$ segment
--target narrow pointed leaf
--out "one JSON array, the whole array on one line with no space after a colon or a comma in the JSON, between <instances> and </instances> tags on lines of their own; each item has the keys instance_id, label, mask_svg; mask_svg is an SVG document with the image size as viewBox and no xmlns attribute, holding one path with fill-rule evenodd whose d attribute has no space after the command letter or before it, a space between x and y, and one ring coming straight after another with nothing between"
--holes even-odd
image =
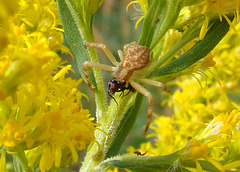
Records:
<instances>
[{"instance_id":1,"label":"narrow pointed leaf","mask_svg":"<svg viewBox=\"0 0 240 172\"><path fill-rule=\"evenodd\" d=\"M82 63L85 61L90 60L97 61L97 58L95 50L93 50L93 54L90 50L89 53L88 53L84 46L86 42L94 42L94 38L92 30L93 15L96 10L100 5L103 2L99 0L93 0L97 2L86 1L80 0L82 1L66 0L57 0L57 3L60 16L66 37L69 44L73 52L76 59L77 65L77 66L82 77L85 78L84 73L82 67ZM92 72L91 68L90 71L90 78L91 82L95 85L95 81ZM93 5L94 2L97 5Z\"/></svg>"},{"instance_id":2,"label":"narrow pointed leaf","mask_svg":"<svg viewBox=\"0 0 240 172\"><path fill-rule=\"evenodd\" d=\"M108 159L104 162L110 164L119 168L126 168L132 171L136 171L141 172L146 171L153 172L157 171L158 172L167 171L167 170L172 168L173 166L175 169L179 169L180 167L180 165L177 160L179 159L179 153L177 152L174 153L169 155L161 156L150 156L152 157L146 156L139 156L135 155L127 156L128 155L118 156L111 159ZM189 171L182 167L181 168L182 170L187 171Z\"/></svg>"},{"instance_id":3,"label":"narrow pointed leaf","mask_svg":"<svg viewBox=\"0 0 240 172\"><path fill-rule=\"evenodd\" d=\"M153 77L163 76L172 74L183 71L183 70L187 68L199 60L205 57L208 53L212 51L214 47L218 44L227 33L229 30L229 25L228 23L224 18L223 21L217 20L216 19L210 27L206 35L203 40L201 40L194 45L191 49L177 59L172 62L161 68L155 72L154 71Z\"/></svg>"},{"instance_id":4,"label":"narrow pointed leaf","mask_svg":"<svg viewBox=\"0 0 240 172\"><path fill-rule=\"evenodd\" d=\"M187 169L196 168L196 164L195 160L187 159L185 160L181 159L181 151L178 151L172 154L160 156L146 156L128 155L117 156L106 160L103 164L109 164L119 168L125 168L132 171L141 172L147 171L151 172L155 172L176 171L190 171ZM210 171L214 171L218 172L219 170L212 164L208 161L204 160L200 160L198 161L201 166L203 170Z\"/></svg>"},{"instance_id":5,"label":"narrow pointed leaf","mask_svg":"<svg viewBox=\"0 0 240 172\"><path fill-rule=\"evenodd\" d=\"M95 42L92 27L93 20L94 14L104 0L78 0L80 1L72 0L56 0L57 2L59 12L62 23L67 40L74 54L77 64L80 73L83 79L86 80L82 66L83 62L88 61L93 61L98 62L98 57L95 48L89 47L86 49L84 46L86 42ZM96 69L88 68L90 77L89 78L90 82L95 88L96 101L98 105L99 110L96 112L104 112L106 108L105 106L106 104L105 90L103 85L102 76L100 70ZM95 73L93 73L93 69Z\"/></svg>"},{"instance_id":6,"label":"narrow pointed leaf","mask_svg":"<svg viewBox=\"0 0 240 172\"><path fill-rule=\"evenodd\" d=\"M139 42L140 45L144 45L151 48L151 49L155 47L156 45L161 39L167 31L174 23L176 20L182 6L182 0L160 0L162 1L156 0L151 0L153 1L149 1L149 7L148 12L144 20L142 29L142 33Z\"/></svg>"}]
</instances>

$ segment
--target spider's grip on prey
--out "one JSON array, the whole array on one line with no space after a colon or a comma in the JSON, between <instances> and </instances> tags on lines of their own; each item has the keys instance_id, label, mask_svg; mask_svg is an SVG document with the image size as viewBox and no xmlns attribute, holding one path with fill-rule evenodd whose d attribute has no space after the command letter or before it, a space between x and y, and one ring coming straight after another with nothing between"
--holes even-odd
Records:
<instances>
[{"instance_id":1,"label":"spider's grip on prey","mask_svg":"<svg viewBox=\"0 0 240 172\"><path fill-rule=\"evenodd\" d=\"M103 50L108 58L114 66L107 65L96 62L88 61L84 61L83 66L84 74L89 87L93 89L89 80L89 76L88 67L96 68L102 70L113 72L112 75L114 79L108 82L108 93L111 98L117 103L113 96L115 92L121 92L122 96L126 96L130 91L137 91L146 96L148 100L147 123L145 129L144 136L145 136L149 128L152 119L153 103L153 99L151 93L147 91L144 87L137 83L138 82L144 83L150 85L156 86L161 88L167 92L171 91L167 89L166 85L158 81L152 80L138 76L140 72L139 70L146 67L149 63L149 52L148 47L131 43L124 46L124 52L118 49L118 54L122 62L118 62L113 55L106 45L99 43L91 43L87 42L84 47L90 47L99 48ZM128 93L124 94L124 90L128 90ZM136 70L139 73L135 73Z\"/></svg>"}]
</instances>

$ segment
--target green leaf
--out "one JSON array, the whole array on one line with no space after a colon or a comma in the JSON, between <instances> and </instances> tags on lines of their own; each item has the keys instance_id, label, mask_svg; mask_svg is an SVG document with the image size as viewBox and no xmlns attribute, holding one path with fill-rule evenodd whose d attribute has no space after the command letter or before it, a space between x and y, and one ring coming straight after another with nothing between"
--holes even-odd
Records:
<instances>
[{"instance_id":1,"label":"green leaf","mask_svg":"<svg viewBox=\"0 0 240 172\"><path fill-rule=\"evenodd\" d=\"M156 45L156 44L160 42L161 39L170 27L172 27L177 18L179 13L181 9L183 0L160 0L162 1L156 0L151 0L153 1L149 1L149 7L148 12L144 20L142 28L142 33L139 42L140 45L144 45L153 49Z\"/></svg>"},{"instance_id":2,"label":"green leaf","mask_svg":"<svg viewBox=\"0 0 240 172\"><path fill-rule=\"evenodd\" d=\"M105 158L109 158L113 156L117 155L121 148L121 147L127 136L131 130L137 118L139 111L140 110L143 98L143 96L142 94L138 94L135 100L135 104L134 106L130 108L124 116L119 126L118 127L117 131L106 154Z\"/></svg>"},{"instance_id":3,"label":"green leaf","mask_svg":"<svg viewBox=\"0 0 240 172\"><path fill-rule=\"evenodd\" d=\"M90 15L91 15L95 14L99 7L100 7L104 0L86 0L84 1L86 9L88 9Z\"/></svg>"},{"instance_id":4,"label":"green leaf","mask_svg":"<svg viewBox=\"0 0 240 172\"><path fill-rule=\"evenodd\" d=\"M155 171L160 171L158 172L164 171L164 172L169 170L172 168L176 169L174 170L181 169L184 171L189 171L180 166L179 159L179 152L175 152L175 153L169 155L161 156L154 156L150 157L146 156L139 156L135 155L127 156L126 155L114 157L110 159L108 159L103 163L107 163L111 165L115 166L119 168L126 168L132 171L139 171L137 172L146 171L150 171L148 172Z\"/></svg>"},{"instance_id":5,"label":"green leaf","mask_svg":"<svg viewBox=\"0 0 240 172\"><path fill-rule=\"evenodd\" d=\"M28 165L28 160L25 153L23 149L19 148L15 149L15 152L16 150L14 157L13 155L13 160L14 170L18 172L28 171L32 171L32 170Z\"/></svg>"},{"instance_id":6,"label":"green leaf","mask_svg":"<svg viewBox=\"0 0 240 172\"><path fill-rule=\"evenodd\" d=\"M87 52L84 46L85 42L93 42L94 40L92 33L91 24L90 18L86 19L84 19L84 12L82 7L82 9L76 8L79 6L72 0L57 0L58 8L60 16L66 37L69 44L74 53L77 63L78 68L81 75L84 77L84 73L82 67L82 63L85 61L90 60L90 56L89 58ZM91 77L92 76L92 72L90 72Z\"/></svg>"},{"instance_id":7,"label":"green leaf","mask_svg":"<svg viewBox=\"0 0 240 172\"><path fill-rule=\"evenodd\" d=\"M96 50L93 48L88 48L90 49L88 52L84 46L86 42L95 42L92 27L93 20L94 14L100 6L104 0L82 0L78 1L74 0L57 0L58 9L66 37L69 44L71 48L74 53L75 59L76 57L77 66L82 77L85 79L84 71L83 70L82 65L84 61L98 61ZM89 69L90 79L91 83L96 87L97 87L96 81L93 75L92 69Z\"/></svg>"},{"instance_id":8,"label":"green leaf","mask_svg":"<svg viewBox=\"0 0 240 172\"><path fill-rule=\"evenodd\" d=\"M151 172L159 171L157 172L174 171L189 171L188 168L196 168L196 164L195 160L188 159L186 160L181 159L181 150L172 154L160 156L147 156L127 155L118 156L105 160L101 165L103 166L107 164L109 164L119 168L124 168L128 169L132 171L143 172L147 171ZM210 171L214 171L218 172L219 171L214 165L209 162L205 160L201 160L197 161L199 162L203 170Z\"/></svg>"},{"instance_id":9,"label":"green leaf","mask_svg":"<svg viewBox=\"0 0 240 172\"><path fill-rule=\"evenodd\" d=\"M164 76L180 72L187 68L199 60L205 57L222 39L227 33L229 30L229 25L228 23L224 18L222 22L218 19L213 22L213 23L210 27L206 35L203 40L198 41L191 49L177 59L163 67L158 70L154 72L153 77Z\"/></svg>"},{"instance_id":10,"label":"green leaf","mask_svg":"<svg viewBox=\"0 0 240 172\"><path fill-rule=\"evenodd\" d=\"M79 71L82 77L86 81L82 65L84 61L93 61L98 62L98 57L95 48L89 47L88 51L84 48L85 42L95 42L93 33L92 28L93 19L93 15L102 3L102 0L93 0L95 1L87 0L78 0L80 1L72 0L57 0L58 9L66 37L69 44L74 53ZM101 72L97 69L94 69L89 68L90 80L91 84L95 87L96 97L96 103L99 105L96 107L100 109L96 112L105 112L106 108L106 101L105 90L103 84ZM96 117L100 116L98 113ZM94 70L94 74L92 73L93 69Z\"/></svg>"},{"instance_id":11,"label":"green leaf","mask_svg":"<svg viewBox=\"0 0 240 172\"><path fill-rule=\"evenodd\" d=\"M23 172L23 169L21 163L17 157L15 156L13 156L13 167L15 172Z\"/></svg>"},{"instance_id":12,"label":"green leaf","mask_svg":"<svg viewBox=\"0 0 240 172\"><path fill-rule=\"evenodd\" d=\"M161 39L169 29L170 28L173 26L178 17L180 11L182 7L183 1L184 0L167 0L166 3L166 11L163 11L159 17L159 24L157 21L155 32L153 36L153 40L151 44L150 49L152 49L159 43ZM162 8L162 6L157 6L157 8Z\"/></svg>"}]
</instances>

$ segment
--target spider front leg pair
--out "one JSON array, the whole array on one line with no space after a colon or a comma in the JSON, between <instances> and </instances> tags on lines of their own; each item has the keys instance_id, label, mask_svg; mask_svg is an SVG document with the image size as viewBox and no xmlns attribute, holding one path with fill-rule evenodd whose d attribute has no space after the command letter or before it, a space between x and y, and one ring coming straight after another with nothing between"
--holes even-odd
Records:
<instances>
[{"instance_id":1,"label":"spider front leg pair","mask_svg":"<svg viewBox=\"0 0 240 172\"><path fill-rule=\"evenodd\" d=\"M84 71L84 73L88 86L93 90L94 90L94 86L93 88L90 82L89 77L88 67L97 68L101 70L110 71L110 72L114 72L116 67L111 66L103 64L96 62L89 61L85 61L82 66ZM85 49L88 45L90 47L101 48L105 53L111 62L115 65L119 64L118 63L115 58L110 51L106 46L106 45L100 43L96 44L98 43L93 43L87 42L85 45Z\"/></svg>"},{"instance_id":2,"label":"spider front leg pair","mask_svg":"<svg viewBox=\"0 0 240 172\"><path fill-rule=\"evenodd\" d=\"M86 79L89 87L95 89L91 85L89 80L89 76L88 67L96 68L107 71L113 72L112 75L115 79L108 82L108 94L112 97L115 92L124 92L125 89L131 91L135 90L147 97L148 101L147 123L145 130L143 137L147 133L152 119L153 103L153 99L151 93L149 92L143 87L136 82L141 82L147 84L159 87L165 91L170 92L163 83L156 81L144 78L138 77L136 71L141 69L147 66L149 62L149 52L148 47L131 43L124 46L124 52L118 51L119 56L122 61L118 63L115 58L108 48L103 44L91 43L87 42L84 47L91 46L89 47L101 48L105 53L114 66L111 66L95 62L89 61L85 61L83 64L83 68Z\"/></svg>"}]
</instances>

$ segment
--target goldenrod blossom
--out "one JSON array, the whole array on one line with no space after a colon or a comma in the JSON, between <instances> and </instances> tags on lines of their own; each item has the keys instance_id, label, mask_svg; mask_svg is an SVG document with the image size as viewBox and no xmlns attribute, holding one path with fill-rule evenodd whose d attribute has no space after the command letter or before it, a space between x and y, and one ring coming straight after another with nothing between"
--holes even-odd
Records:
<instances>
[{"instance_id":1,"label":"goldenrod blossom","mask_svg":"<svg viewBox=\"0 0 240 172\"><path fill-rule=\"evenodd\" d=\"M75 80L70 78L66 78L66 74L71 70L71 65L64 66L66 62L62 62L56 51L65 53L69 53L69 49L62 45L64 40L62 29L58 28L61 24L57 11L56 2L47 0L24 0L18 1L10 0L12 8L4 3L0 8L5 13L1 13L0 20L4 36L1 32L0 39L5 41L0 43L0 110L1 114L0 121L0 144L2 151L0 166L2 172L5 168L5 152L17 156L20 150L23 154L22 162L26 168L28 167L34 169L40 168L42 172L49 170L68 166L70 162L77 162L78 158L77 150L86 149L87 144L96 142L94 132L98 124L93 123L94 118L91 118L88 110L83 109L81 102L82 97L87 97L77 89L83 79Z\"/></svg>"},{"instance_id":2,"label":"goldenrod blossom","mask_svg":"<svg viewBox=\"0 0 240 172\"><path fill-rule=\"evenodd\" d=\"M194 8L189 8L193 10L199 9L201 11L196 13L204 15L205 19L202 26L199 38L202 39L203 39L207 31L209 21L212 16L218 16L221 21L223 16L228 22L230 26L235 30L234 23L236 20L231 21L227 15L231 14L236 17L234 18L238 20L239 20L239 13L238 15L240 5L239 0L204 0L199 3L194 5L196 7Z\"/></svg>"},{"instance_id":3,"label":"goldenrod blossom","mask_svg":"<svg viewBox=\"0 0 240 172\"><path fill-rule=\"evenodd\" d=\"M195 137L194 138L198 139L198 140L203 138L207 140L208 140L209 143L208 143L210 147L218 145L221 145L221 142L225 142L229 139L231 138L237 123L239 122L240 118L240 112L237 112L237 110L233 110L230 114L226 113L224 116L220 115L219 115L212 120L206 128L202 131ZM210 145L210 141L209 138L213 138L211 137L215 137L215 140L212 140ZM217 138L219 139L221 140L217 140Z\"/></svg>"},{"instance_id":4,"label":"goldenrod blossom","mask_svg":"<svg viewBox=\"0 0 240 172\"><path fill-rule=\"evenodd\" d=\"M203 131L199 132L187 145L182 155L185 160L185 158L190 159L194 159L197 164L197 169L200 170L201 168L200 164L197 161L197 159L202 158L204 158L210 162L217 168L222 171L224 169L223 165L216 160L215 159L222 159L222 158L227 155L224 153L223 155L219 154L217 156L213 152L211 156L205 154L211 154L211 150L216 151L216 148L221 149L223 150L218 152L225 152L224 148L229 147L229 144L233 136L237 126L235 125L239 122L240 118L240 113L235 110L233 110L229 115L228 113L223 116L220 115L214 118ZM215 158L214 160L213 158L213 154Z\"/></svg>"},{"instance_id":5,"label":"goldenrod blossom","mask_svg":"<svg viewBox=\"0 0 240 172\"><path fill-rule=\"evenodd\" d=\"M208 25L208 21L207 23L208 17L206 16L212 13L215 13L219 15L220 20L222 20L222 16L226 19L231 27L235 29L234 24L233 26L232 22L227 16L227 14L234 13L234 14L238 20L239 19L238 15L239 5L239 0L216 0L218 1L212 0L206 0L204 4L203 10L202 13L206 15L204 24L203 25L200 37L200 39L204 37L207 30L206 29L207 28L206 25ZM205 33L204 31L205 30Z\"/></svg>"},{"instance_id":6,"label":"goldenrod blossom","mask_svg":"<svg viewBox=\"0 0 240 172\"><path fill-rule=\"evenodd\" d=\"M134 6L134 7L137 11L139 14L138 14L132 19L138 18L138 19L135 25L135 29L137 29L137 27L141 20L143 20L143 19L146 15L147 14L148 4L147 0L135 0L137 1L133 1L128 4L126 8L126 11L128 11L129 6L133 4L139 4L141 8L139 9L138 7Z\"/></svg>"}]
</instances>

